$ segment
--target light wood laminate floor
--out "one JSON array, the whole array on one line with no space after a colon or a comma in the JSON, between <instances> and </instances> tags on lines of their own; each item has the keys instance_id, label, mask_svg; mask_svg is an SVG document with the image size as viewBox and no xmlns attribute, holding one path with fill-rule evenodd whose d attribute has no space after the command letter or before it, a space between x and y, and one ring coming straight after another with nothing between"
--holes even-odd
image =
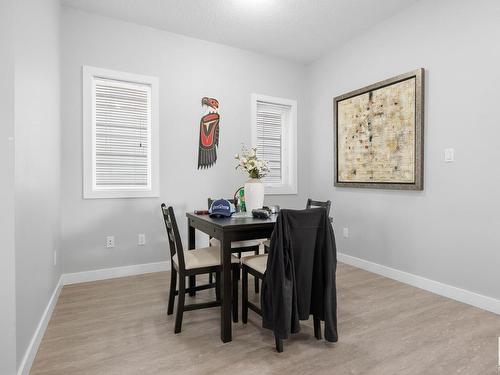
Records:
<instances>
[{"instance_id":1,"label":"light wood laminate floor","mask_svg":"<svg viewBox=\"0 0 500 375\"><path fill-rule=\"evenodd\" d=\"M169 274L164 272L68 286L64 287L36 357L31 374L69 375L100 374L112 375L189 374L376 374L384 375L401 374L468 374L477 375L498 374L498 337L500 333L500 316L343 264L338 265L338 299L339 343L331 344L314 340L312 320L303 323L301 333L284 342L284 354L275 353L272 333L260 327L260 318L250 310L248 324L233 324L233 342L222 345L219 335L220 308L185 312L181 335L174 335L174 316L166 316ZM213 291L203 291L195 298L200 301L213 298Z\"/></svg>"}]
</instances>

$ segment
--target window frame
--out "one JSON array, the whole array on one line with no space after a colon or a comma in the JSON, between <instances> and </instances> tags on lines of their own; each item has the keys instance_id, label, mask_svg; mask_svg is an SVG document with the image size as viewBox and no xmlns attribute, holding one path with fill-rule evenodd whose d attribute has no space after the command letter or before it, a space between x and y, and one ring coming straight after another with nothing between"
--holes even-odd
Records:
<instances>
[{"instance_id":1,"label":"window frame","mask_svg":"<svg viewBox=\"0 0 500 375\"><path fill-rule=\"evenodd\" d=\"M106 198L138 198L159 197L159 81L157 77L141 75L89 66L83 66L82 70L83 98L83 199ZM94 85L95 79L106 79L141 85L148 85L151 89L151 101L150 137L150 162L148 167L150 171L150 183L148 188L124 187L97 189L95 185L95 104Z\"/></svg>"},{"instance_id":2,"label":"window frame","mask_svg":"<svg viewBox=\"0 0 500 375\"><path fill-rule=\"evenodd\" d=\"M282 184L266 183L264 181L266 195L290 195L298 193L297 184L297 100L276 97L253 93L251 96L251 131L252 147L256 147L257 143L257 102L265 102L280 105L290 106L290 112L287 124L283 126L282 133Z\"/></svg>"}]
</instances>

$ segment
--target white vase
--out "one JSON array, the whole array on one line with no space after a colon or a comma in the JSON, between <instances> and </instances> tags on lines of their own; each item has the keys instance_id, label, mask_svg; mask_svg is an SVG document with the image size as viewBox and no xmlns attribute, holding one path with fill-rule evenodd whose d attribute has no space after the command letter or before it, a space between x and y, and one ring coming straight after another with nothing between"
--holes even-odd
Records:
<instances>
[{"instance_id":1,"label":"white vase","mask_svg":"<svg viewBox=\"0 0 500 375\"><path fill-rule=\"evenodd\" d=\"M258 179L250 179L245 183L244 190L246 210L247 212L251 212L254 209L262 208L264 204L264 192L265 194L264 184Z\"/></svg>"}]
</instances>

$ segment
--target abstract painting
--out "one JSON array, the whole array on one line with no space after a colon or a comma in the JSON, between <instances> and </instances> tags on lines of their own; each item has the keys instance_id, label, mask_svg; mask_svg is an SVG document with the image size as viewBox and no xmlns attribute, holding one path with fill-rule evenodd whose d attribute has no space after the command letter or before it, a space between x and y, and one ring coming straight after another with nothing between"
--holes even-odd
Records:
<instances>
[{"instance_id":1,"label":"abstract painting","mask_svg":"<svg viewBox=\"0 0 500 375\"><path fill-rule=\"evenodd\" d=\"M335 186L415 190L423 190L423 89L424 69L419 69L334 98L334 120L336 144L335 161Z\"/></svg>"}]
</instances>

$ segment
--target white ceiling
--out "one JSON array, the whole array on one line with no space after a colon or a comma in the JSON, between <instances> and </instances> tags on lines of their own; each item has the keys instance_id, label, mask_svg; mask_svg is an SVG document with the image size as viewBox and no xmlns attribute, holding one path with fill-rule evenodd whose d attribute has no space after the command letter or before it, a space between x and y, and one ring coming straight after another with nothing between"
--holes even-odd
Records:
<instances>
[{"instance_id":1,"label":"white ceiling","mask_svg":"<svg viewBox=\"0 0 500 375\"><path fill-rule=\"evenodd\" d=\"M309 63L319 58L333 48L410 5L418 0L140 0L61 0L64 5L132 22L166 30L172 32L280 57L304 63Z\"/></svg>"}]
</instances>

